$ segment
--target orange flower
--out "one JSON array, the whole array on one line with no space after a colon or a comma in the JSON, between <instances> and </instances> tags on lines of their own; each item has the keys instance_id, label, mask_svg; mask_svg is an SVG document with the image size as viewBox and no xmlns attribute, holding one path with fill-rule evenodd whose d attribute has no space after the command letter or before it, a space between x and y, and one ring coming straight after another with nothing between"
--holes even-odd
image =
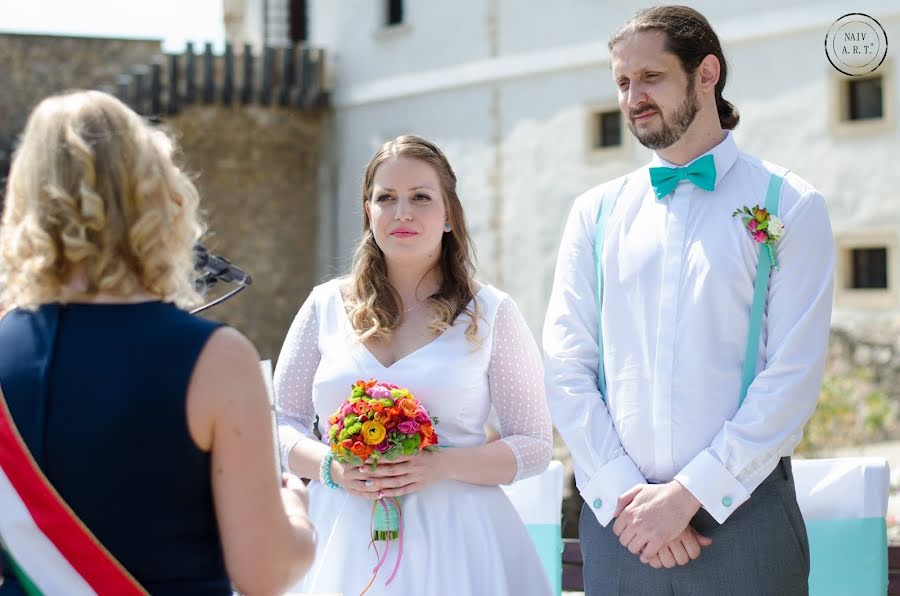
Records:
<instances>
[{"instance_id":1,"label":"orange flower","mask_svg":"<svg viewBox=\"0 0 900 596\"><path fill-rule=\"evenodd\" d=\"M350 450L353 454L364 460L367 459L374 449L375 448L364 444L363 442L357 441L353 445Z\"/></svg>"},{"instance_id":2,"label":"orange flower","mask_svg":"<svg viewBox=\"0 0 900 596\"><path fill-rule=\"evenodd\" d=\"M372 410L376 412L382 412L384 408L384 406L380 403L376 401L372 401L369 405Z\"/></svg>"},{"instance_id":3,"label":"orange flower","mask_svg":"<svg viewBox=\"0 0 900 596\"><path fill-rule=\"evenodd\" d=\"M420 424L419 432L421 437L420 450L424 449L429 446L438 444L438 437L430 423Z\"/></svg>"},{"instance_id":4,"label":"orange flower","mask_svg":"<svg viewBox=\"0 0 900 596\"><path fill-rule=\"evenodd\" d=\"M395 406L393 407L388 408L388 412L391 417L395 417L400 415L400 410Z\"/></svg>"},{"instance_id":5,"label":"orange flower","mask_svg":"<svg viewBox=\"0 0 900 596\"><path fill-rule=\"evenodd\" d=\"M354 403L352 407L355 413L360 416L365 415L368 411L368 405L363 401L361 400Z\"/></svg>"},{"instance_id":6,"label":"orange flower","mask_svg":"<svg viewBox=\"0 0 900 596\"><path fill-rule=\"evenodd\" d=\"M432 431L430 435L423 435L420 445L420 451L430 446L438 444L438 438L437 434Z\"/></svg>"},{"instance_id":7,"label":"orange flower","mask_svg":"<svg viewBox=\"0 0 900 596\"><path fill-rule=\"evenodd\" d=\"M415 401L407 398L404 398L399 401L399 406L402 411L404 415L410 418L415 418L418 411L418 406Z\"/></svg>"}]
</instances>

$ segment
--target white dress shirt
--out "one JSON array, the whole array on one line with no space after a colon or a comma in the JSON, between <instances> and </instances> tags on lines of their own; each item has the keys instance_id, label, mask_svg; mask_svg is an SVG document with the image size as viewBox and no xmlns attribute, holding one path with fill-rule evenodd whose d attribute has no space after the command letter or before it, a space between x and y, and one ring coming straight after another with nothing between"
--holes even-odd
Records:
<instances>
[{"instance_id":1,"label":"white dress shirt","mask_svg":"<svg viewBox=\"0 0 900 596\"><path fill-rule=\"evenodd\" d=\"M657 200L645 166L628 175L607 225L602 257L604 281L602 315L607 402L599 394L594 234L601 199L610 200L623 179L595 187L576 199L563 234L543 335L547 394L554 422L572 454L578 489L603 526L611 521L619 495L640 483L679 480L720 524L724 522L801 439L802 428L815 409L824 370L832 307L834 243L824 198L795 174L785 176L779 214L786 228L776 247L779 269L772 272L757 359L757 374L740 408L739 399L759 247L733 212L744 206L764 205L771 173L780 169L740 151L730 134L711 151L716 165L716 189L707 192L683 180L669 196ZM655 154L650 166L674 167Z\"/></svg>"}]
</instances>

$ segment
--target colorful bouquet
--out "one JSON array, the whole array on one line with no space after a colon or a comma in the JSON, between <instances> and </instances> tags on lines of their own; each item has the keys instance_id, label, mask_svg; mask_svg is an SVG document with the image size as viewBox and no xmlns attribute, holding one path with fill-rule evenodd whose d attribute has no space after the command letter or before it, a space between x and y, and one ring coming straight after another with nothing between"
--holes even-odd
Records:
<instances>
[{"instance_id":1,"label":"colorful bouquet","mask_svg":"<svg viewBox=\"0 0 900 596\"><path fill-rule=\"evenodd\" d=\"M369 462L374 470L381 458L389 460L406 455L412 455L424 449L437 450L438 436L433 429L438 420L429 416L428 412L408 390L372 379L368 382L356 381L351 390L351 395L329 419L330 426L328 437L337 460L357 467Z\"/></svg>"},{"instance_id":2,"label":"colorful bouquet","mask_svg":"<svg viewBox=\"0 0 900 596\"><path fill-rule=\"evenodd\" d=\"M437 450L438 436L433 428L438 422L407 389L373 379L366 382L359 380L352 386L351 395L329 419L328 438L336 461L354 466L369 464L374 470L381 459L392 460L398 457L413 455L423 450ZM399 498L385 497L374 501L371 525L372 541L387 541L386 549L373 570L373 579L387 557L391 540L397 539L400 551L393 572L386 585L395 577L402 555L402 516ZM371 586L371 581L363 593Z\"/></svg>"}]
</instances>

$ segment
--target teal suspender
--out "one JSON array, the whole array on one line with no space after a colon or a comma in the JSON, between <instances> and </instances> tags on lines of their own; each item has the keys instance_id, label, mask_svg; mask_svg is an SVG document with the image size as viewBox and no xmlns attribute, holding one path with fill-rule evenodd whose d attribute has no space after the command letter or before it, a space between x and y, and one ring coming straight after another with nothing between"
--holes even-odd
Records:
<instances>
[{"instance_id":1,"label":"teal suspender","mask_svg":"<svg viewBox=\"0 0 900 596\"><path fill-rule=\"evenodd\" d=\"M743 403L749 387L756 375L756 360L771 270L773 266L771 254L764 246L760 244L757 271L754 286L754 294L750 314L750 322L742 376L742 384L739 405ZM606 226L622 188L624 181L610 201L606 196L602 198L595 231L594 258L597 281L596 300L597 304L599 357L598 366L598 387L602 399L607 400L602 327L602 297L603 293L602 252ZM772 216L778 216L782 183L784 175L771 174L765 204L766 209Z\"/></svg>"},{"instance_id":2,"label":"teal suspender","mask_svg":"<svg viewBox=\"0 0 900 596\"><path fill-rule=\"evenodd\" d=\"M766 246L760 244L757 271L754 286L754 294L750 314L750 323L743 367L741 391L739 401L739 408L745 399L748 389L756 375L756 362L762 324L762 319L766 301L771 270L774 265L771 252ZM770 178L765 205L766 210L773 216L778 216L783 175L772 174Z\"/></svg>"},{"instance_id":3,"label":"teal suspender","mask_svg":"<svg viewBox=\"0 0 900 596\"><path fill-rule=\"evenodd\" d=\"M602 328L602 295L603 287L602 264L602 250L607 222L614 208L619 195L627 180L624 180L615 193L609 197L607 192L602 198L595 228L594 259L597 282L596 303L598 326L598 346L599 350L598 365L598 387L601 397L605 402L607 393L605 377L604 354Z\"/></svg>"}]
</instances>

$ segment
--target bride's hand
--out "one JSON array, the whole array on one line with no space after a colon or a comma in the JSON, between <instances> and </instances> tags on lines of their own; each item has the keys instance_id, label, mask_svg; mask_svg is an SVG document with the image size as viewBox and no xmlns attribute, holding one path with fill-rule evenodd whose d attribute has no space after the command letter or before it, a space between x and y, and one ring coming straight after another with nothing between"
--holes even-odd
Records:
<instances>
[{"instance_id":1,"label":"bride's hand","mask_svg":"<svg viewBox=\"0 0 900 596\"><path fill-rule=\"evenodd\" d=\"M371 496L372 490L372 485L366 486L366 481L369 477L360 472L361 467L341 463L332 459L331 466L331 479L350 494L356 496L373 499L377 497Z\"/></svg>"},{"instance_id":2,"label":"bride's hand","mask_svg":"<svg viewBox=\"0 0 900 596\"><path fill-rule=\"evenodd\" d=\"M444 477L440 451L435 452L424 450L413 456L403 456L391 461L385 460L379 461L376 470L371 470L369 466L354 469L363 479L363 488L358 495L371 499L400 496L419 491L440 480Z\"/></svg>"}]
</instances>

